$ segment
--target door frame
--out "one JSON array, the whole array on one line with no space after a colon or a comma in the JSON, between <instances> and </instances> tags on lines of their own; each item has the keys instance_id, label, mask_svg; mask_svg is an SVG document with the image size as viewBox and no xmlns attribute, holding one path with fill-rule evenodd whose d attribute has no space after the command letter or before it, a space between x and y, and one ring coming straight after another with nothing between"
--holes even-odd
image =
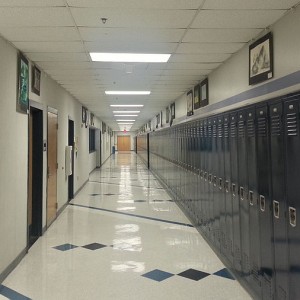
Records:
<instances>
[{"instance_id":1,"label":"door frame","mask_svg":"<svg viewBox=\"0 0 300 300\"><path fill-rule=\"evenodd\" d=\"M75 123L73 119L69 116L68 121L68 146L72 146L72 174L68 176L68 202L72 200L74 197L74 177L75 179L74 168L75 157L74 155L75 151L74 147L75 141L74 143L75 133ZM72 123L73 130L72 134L72 138L70 135L70 122ZM71 178L73 180L72 187L71 196L70 193L70 182ZM72 139L72 142L70 142L70 139Z\"/></svg>"}]
</instances>

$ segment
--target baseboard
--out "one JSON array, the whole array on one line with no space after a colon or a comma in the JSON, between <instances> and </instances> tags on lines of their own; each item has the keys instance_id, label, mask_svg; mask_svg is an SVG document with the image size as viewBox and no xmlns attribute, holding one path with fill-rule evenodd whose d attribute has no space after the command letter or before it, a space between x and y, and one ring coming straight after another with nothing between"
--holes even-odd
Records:
<instances>
[{"instance_id":1,"label":"baseboard","mask_svg":"<svg viewBox=\"0 0 300 300\"><path fill-rule=\"evenodd\" d=\"M10 263L6 269L1 273L0 274L0 283L2 283L5 279L17 266L27 253L27 246L26 248L22 250L20 254L14 259L12 263Z\"/></svg>"},{"instance_id":2,"label":"baseboard","mask_svg":"<svg viewBox=\"0 0 300 300\"><path fill-rule=\"evenodd\" d=\"M65 203L57 212L57 217L56 215L57 219L59 216L64 210L68 205L68 203Z\"/></svg>"},{"instance_id":3,"label":"baseboard","mask_svg":"<svg viewBox=\"0 0 300 300\"><path fill-rule=\"evenodd\" d=\"M89 180L88 178L83 184L75 193L73 198L75 198L78 194L83 188Z\"/></svg>"}]
</instances>

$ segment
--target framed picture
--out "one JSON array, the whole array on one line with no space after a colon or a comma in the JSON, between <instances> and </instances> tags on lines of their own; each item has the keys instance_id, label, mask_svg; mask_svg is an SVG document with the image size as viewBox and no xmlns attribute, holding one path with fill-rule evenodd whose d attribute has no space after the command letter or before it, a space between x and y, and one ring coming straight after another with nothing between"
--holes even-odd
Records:
<instances>
[{"instance_id":1,"label":"framed picture","mask_svg":"<svg viewBox=\"0 0 300 300\"><path fill-rule=\"evenodd\" d=\"M163 126L162 122L163 124L163 113L161 110L160 118L160 122L161 128Z\"/></svg>"},{"instance_id":2,"label":"framed picture","mask_svg":"<svg viewBox=\"0 0 300 300\"><path fill-rule=\"evenodd\" d=\"M32 92L40 96L40 89L41 75L41 71L35 66L33 66L32 69L32 85L31 83Z\"/></svg>"},{"instance_id":3,"label":"framed picture","mask_svg":"<svg viewBox=\"0 0 300 300\"><path fill-rule=\"evenodd\" d=\"M89 119L90 115L87 109L86 110L86 116L85 127L88 128L89 124Z\"/></svg>"},{"instance_id":4,"label":"framed picture","mask_svg":"<svg viewBox=\"0 0 300 300\"><path fill-rule=\"evenodd\" d=\"M171 120L175 119L175 102L170 105L171 116Z\"/></svg>"},{"instance_id":5,"label":"framed picture","mask_svg":"<svg viewBox=\"0 0 300 300\"><path fill-rule=\"evenodd\" d=\"M187 94L187 116L189 116L193 115L193 92L191 89Z\"/></svg>"},{"instance_id":6,"label":"framed picture","mask_svg":"<svg viewBox=\"0 0 300 300\"><path fill-rule=\"evenodd\" d=\"M103 135L106 131L106 123L102 122L102 133Z\"/></svg>"},{"instance_id":7,"label":"framed picture","mask_svg":"<svg viewBox=\"0 0 300 300\"><path fill-rule=\"evenodd\" d=\"M196 85L194 88L194 110L199 108L200 106L200 85Z\"/></svg>"},{"instance_id":8,"label":"framed picture","mask_svg":"<svg viewBox=\"0 0 300 300\"><path fill-rule=\"evenodd\" d=\"M94 114L92 113L90 113L90 125L93 126L94 126Z\"/></svg>"},{"instance_id":9,"label":"framed picture","mask_svg":"<svg viewBox=\"0 0 300 300\"><path fill-rule=\"evenodd\" d=\"M148 124L149 129L151 132L151 121L149 121Z\"/></svg>"},{"instance_id":10,"label":"framed picture","mask_svg":"<svg viewBox=\"0 0 300 300\"><path fill-rule=\"evenodd\" d=\"M207 78L201 82L200 85L200 107L204 107L204 106L208 105L209 101L208 84L208 80Z\"/></svg>"},{"instance_id":11,"label":"framed picture","mask_svg":"<svg viewBox=\"0 0 300 300\"><path fill-rule=\"evenodd\" d=\"M157 129L160 123L160 114L157 114L156 117L156 127Z\"/></svg>"},{"instance_id":12,"label":"framed picture","mask_svg":"<svg viewBox=\"0 0 300 300\"><path fill-rule=\"evenodd\" d=\"M256 84L269 79L273 78L273 40L272 33L270 32L249 46L249 85Z\"/></svg>"},{"instance_id":13,"label":"framed picture","mask_svg":"<svg viewBox=\"0 0 300 300\"><path fill-rule=\"evenodd\" d=\"M166 123L169 123L170 119L170 108L168 105L166 108Z\"/></svg>"},{"instance_id":14,"label":"framed picture","mask_svg":"<svg viewBox=\"0 0 300 300\"><path fill-rule=\"evenodd\" d=\"M84 123L85 125L86 121L86 116L87 112L85 107L82 106L82 123Z\"/></svg>"},{"instance_id":15,"label":"framed picture","mask_svg":"<svg viewBox=\"0 0 300 300\"><path fill-rule=\"evenodd\" d=\"M19 52L18 61L18 76L17 83L18 81L17 95L17 111L19 112L26 113L26 115L28 111L29 99L29 65L28 61L25 57L25 56L20 53Z\"/></svg>"}]
</instances>

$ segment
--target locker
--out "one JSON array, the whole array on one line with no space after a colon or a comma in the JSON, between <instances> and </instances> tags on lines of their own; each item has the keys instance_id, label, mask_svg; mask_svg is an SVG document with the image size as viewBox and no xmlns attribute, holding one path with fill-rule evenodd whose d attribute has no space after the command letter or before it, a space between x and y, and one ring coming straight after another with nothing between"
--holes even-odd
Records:
<instances>
[{"instance_id":1,"label":"locker","mask_svg":"<svg viewBox=\"0 0 300 300\"><path fill-rule=\"evenodd\" d=\"M219 232L218 236L220 243L220 249L222 254L225 255L226 225L226 218L225 213L226 215L225 205L224 182L224 177L225 179L224 170L224 123L224 116L220 115L217 119L217 157L216 162L217 160L217 168L216 172L217 180L216 195L219 208L218 212L219 224Z\"/></svg>"},{"instance_id":2,"label":"locker","mask_svg":"<svg viewBox=\"0 0 300 300\"><path fill-rule=\"evenodd\" d=\"M197 224L200 229L203 230L202 225L203 227L203 216L204 212L202 200L203 198L203 176L204 158L203 139L204 133L203 124L203 120L198 121L198 129L197 134L198 136L197 141L198 139L197 147L198 151L197 152L198 174L198 195L197 199L198 203L199 215Z\"/></svg>"},{"instance_id":3,"label":"locker","mask_svg":"<svg viewBox=\"0 0 300 300\"><path fill-rule=\"evenodd\" d=\"M299 212L300 207L300 203L299 199L300 191L299 177L300 161L299 117L299 105L300 95L292 95L287 98L284 104L284 121L285 137L286 181L287 212L289 251L289 295L290 299L298 299L300 294L300 247L299 239L300 235L300 225L297 219L297 212Z\"/></svg>"},{"instance_id":4,"label":"locker","mask_svg":"<svg viewBox=\"0 0 300 300\"><path fill-rule=\"evenodd\" d=\"M211 161L211 181L212 181L211 185L212 189L211 190L212 194L210 196L211 205L212 209L212 225L213 235L212 235L214 243L218 250L220 250L220 205L219 201L218 180L218 169L219 165L218 160L218 148L217 150L218 144L218 118L216 117L212 119L212 138Z\"/></svg>"},{"instance_id":5,"label":"locker","mask_svg":"<svg viewBox=\"0 0 300 300\"><path fill-rule=\"evenodd\" d=\"M238 191L239 189L238 180L239 182L238 165L238 130L237 123L238 117L237 112L232 112L230 115L230 163L231 167L230 174L231 178L230 179L231 183L230 188L232 203L232 211L233 233L233 244L234 268L238 273L241 272L241 240L240 233L240 207Z\"/></svg>"},{"instance_id":6,"label":"locker","mask_svg":"<svg viewBox=\"0 0 300 300\"><path fill-rule=\"evenodd\" d=\"M256 149L256 142L257 128L259 131L260 125L257 126L257 120L256 116L255 107L251 106L252 107L247 108L246 115L246 138L247 158L248 188L248 203L244 205L249 207L249 247L250 281L253 289L258 298L261 298L261 286L260 269L261 265L260 258L260 233L259 212L257 184L257 172Z\"/></svg>"},{"instance_id":7,"label":"locker","mask_svg":"<svg viewBox=\"0 0 300 300\"><path fill-rule=\"evenodd\" d=\"M238 171L239 191L240 213L240 219L241 241L241 253L242 271L242 275L245 280L249 280L250 270L249 251L250 247L249 242L249 204L247 194L248 196L248 186L247 188L248 180L247 159L246 136L246 110L242 110L238 112Z\"/></svg>"},{"instance_id":8,"label":"locker","mask_svg":"<svg viewBox=\"0 0 300 300\"><path fill-rule=\"evenodd\" d=\"M232 196L230 192L231 190L231 171L230 148L230 115L225 113L224 118L224 176L224 180L223 195L225 203L225 236L224 247L225 253L224 251L225 256L232 266L233 264L233 215Z\"/></svg>"},{"instance_id":9,"label":"locker","mask_svg":"<svg viewBox=\"0 0 300 300\"><path fill-rule=\"evenodd\" d=\"M205 208L204 211L205 216L204 223L204 232L209 239L209 225L210 217L209 196L209 184L208 177L210 164L209 161L209 151L210 145L211 131L208 119L205 119L204 124L204 150L205 148L204 154L205 152L204 164L205 168L204 169L204 194L203 203Z\"/></svg>"},{"instance_id":10,"label":"locker","mask_svg":"<svg viewBox=\"0 0 300 300\"><path fill-rule=\"evenodd\" d=\"M201 120L200 123L200 146L201 152L200 159L201 163L200 176L200 186L201 194L200 192L201 212L201 224L200 229L201 227L202 232L206 232L205 228L207 212L207 209L205 201L206 197L205 172L206 174L206 144L207 128L207 124L206 120Z\"/></svg>"},{"instance_id":11,"label":"locker","mask_svg":"<svg viewBox=\"0 0 300 300\"><path fill-rule=\"evenodd\" d=\"M278 102L270 105L270 117L269 121L270 131L270 148L271 170L271 175L272 179L271 186L272 203L270 204L272 207L273 220L274 238L274 257L275 279L275 299L289 299L288 288L288 273L289 269L288 264L288 249L286 216L287 208L285 192L285 178L284 155L284 144L283 111L283 106L281 101L276 101ZM264 263L261 267L264 268Z\"/></svg>"},{"instance_id":12,"label":"locker","mask_svg":"<svg viewBox=\"0 0 300 300\"><path fill-rule=\"evenodd\" d=\"M271 192L270 191L271 182L270 157L269 134L270 133L268 120L269 116L268 107L266 103L256 109L257 123L257 173L259 202L260 234L261 256L261 271L262 293L263 299L273 299L273 288L274 284L273 280L274 266L274 250L273 237L272 214Z\"/></svg>"}]
</instances>

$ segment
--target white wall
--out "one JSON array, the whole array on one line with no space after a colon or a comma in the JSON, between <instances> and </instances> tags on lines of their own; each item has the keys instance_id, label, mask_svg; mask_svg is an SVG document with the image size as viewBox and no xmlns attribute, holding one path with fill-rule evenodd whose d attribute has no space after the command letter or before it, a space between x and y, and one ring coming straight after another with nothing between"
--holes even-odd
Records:
<instances>
[{"instance_id":1,"label":"white wall","mask_svg":"<svg viewBox=\"0 0 300 300\"><path fill-rule=\"evenodd\" d=\"M0 177L0 280L3 273L10 265L27 247L27 191L28 169L28 115L16 112L17 72L18 51L0 37L0 61L1 65L0 74L0 156L1 162ZM90 171L96 167L96 153L89 155L89 130L81 122L81 104L42 71L41 78L41 95L39 96L30 92L29 96L30 100L35 102L44 112L44 128L43 139L47 140L47 106L58 110L58 144L57 151L58 157L57 186L57 193L58 209L62 208L68 201L68 184L65 174L65 147L68 143L68 122L69 118L74 121L77 152L75 156L74 175L74 192L78 191L88 179ZM46 225L47 152L44 152L43 161L43 226ZM101 121L95 118L95 127L99 128ZM105 156L109 154L106 149ZM103 144L105 149L108 147Z\"/></svg>"}]
</instances>

